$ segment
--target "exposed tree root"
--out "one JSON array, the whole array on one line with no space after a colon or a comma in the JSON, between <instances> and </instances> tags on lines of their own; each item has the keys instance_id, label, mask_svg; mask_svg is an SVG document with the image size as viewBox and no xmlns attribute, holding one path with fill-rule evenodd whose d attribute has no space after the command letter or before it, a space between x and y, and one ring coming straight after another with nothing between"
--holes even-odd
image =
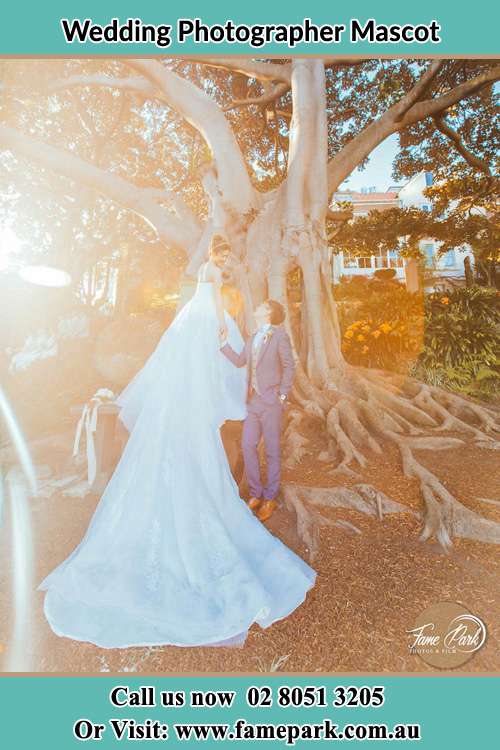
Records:
<instances>
[{"instance_id":1,"label":"exposed tree root","mask_svg":"<svg viewBox=\"0 0 500 750\"><path fill-rule=\"evenodd\" d=\"M401 456L404 476L418 480L424 503L423 529L420 536L423 541L434 537L445 551L449 550L454 536L500 544L500 524L482 517L459 502L436 475L422 464L414 453L423 450L435 451L452 449L465 445L457 435L473 439L477 447L499 449L500 442L494 438L500 430L499 415L494 408L478 404L467 398L396 374L360 368L349 368L342 378L337 391L328 393L318 400L315 386L300 403L305 413L318 417L321 412L329 448L320 454L321 460L332 464L329 474L359 477L355 467L362 469L367 465L367 452L381 454L383 442L391 442L397 446ZM345 488L323 489L291 489L289 485L285 490L285 503L296 511L299 532L310 548L316 550L317 540L315 526L332 525L316 510L317 506L347 503L344 507L359 507L359 494ZM295 465L306 450L307 441L300 434L301 413L296 410L285 435L287 447ZM306 390L301 378L300 389L303 395ZM314 398L316 409L307 408ZM444 436L443 432L452 432L452 436Z\"/></svg>"},{"instance_id":2,"label":"exposed tree root","mask_svg":"<svg viewBox=\"0 0 500 750\"><path fill-rule=\"evenodd\" d=\"M286 507L295 512L297 520L297 530L300 537L305 543L312 561L317 554L319 546L319 530L321 526L337 526L355 533L360 533L359 529L348 521L342 520L334 521L325 517L321 512L321 508L349 508L380 519L387 513L416 512L389 499L385 494L366 484L359 484L350 489L344 487L318 488L292 484L284 484L283 489L283 496Z\"/></svg>"},{"instance_id":3,"label":"exposed tree root","mask_svg":"<svg viewBox=\"0 0 500 750\"><path fill-rule=\"evenodd\" d=\"M481 502L488 504L490 504L495 507L500 507L500 500L491 499L487 498L479 498L477 499Z\"/></svg>"},{"instance_id":4,"label":"exposed tree root","mask_svg":"<svg viewBox=\"0 0 500 750\"><path fill-rule=\"evenodd\" d=\"M340 528L342 528L352 532L353 533L361 535L362 533L358 527L357 527L353 524L343 519L340 519L335 522L334 521L334 525Z\"/></svg>"},{"instance_id":5,"label":"exposed tree root","mask_svg":"<svg viewBox=\"0 0 500 750\"><path fill-rule=\"evenodd\" d=\"M288 423L284 435L287 447L287 454L285 463L288 468L292 468L300 462L306 451L306 447L309 442L298 430L298 426L302 420L302 415L298 410L294 410L290 413Z\"/></svg>"}]
</instances>

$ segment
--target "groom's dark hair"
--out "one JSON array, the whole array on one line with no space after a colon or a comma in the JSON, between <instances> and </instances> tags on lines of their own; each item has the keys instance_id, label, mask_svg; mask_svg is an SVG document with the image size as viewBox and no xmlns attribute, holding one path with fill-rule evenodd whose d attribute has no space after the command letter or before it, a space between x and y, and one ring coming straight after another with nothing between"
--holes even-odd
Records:
<instances>
[{"instance_id":1,"label":"groom's dark hair","mask_svg":"<svg viewBox=\"0 0 500 750\"><path fill-rule=\"evenodd\" d=\"M286 317L284 307L276 300L269 299L265 301L271 311L270 322L273 325L281 325L284 321Z\"/></svg>"}]
</instances>

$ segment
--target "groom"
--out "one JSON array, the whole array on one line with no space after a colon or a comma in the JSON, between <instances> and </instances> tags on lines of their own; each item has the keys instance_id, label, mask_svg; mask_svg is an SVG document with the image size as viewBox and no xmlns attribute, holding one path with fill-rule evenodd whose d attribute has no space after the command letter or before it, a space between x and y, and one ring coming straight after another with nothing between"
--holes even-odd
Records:
<instances>
[{"instance_id":1,"label":"groom","mask_svg":"<svg viewBox=\"0 0 500 750\"><path fill-rule=\"evenodd\" d=\"M246 474L251 496L248 504L262 522L268 520L277 506L275 499L279 489L281 466L281 430L283 409L293 381L295 366L290 340L282 324L285 319L285 313L281 303L268 299L253 312L259 329L246 343L239 356L226 341L222 342L221 350L236 367L248 367L248 390L247 397L248 413L243 426L242 448ZM262 484L257 446L263 436L267 467L267 484Z\"/></svg>"}]
</instances>

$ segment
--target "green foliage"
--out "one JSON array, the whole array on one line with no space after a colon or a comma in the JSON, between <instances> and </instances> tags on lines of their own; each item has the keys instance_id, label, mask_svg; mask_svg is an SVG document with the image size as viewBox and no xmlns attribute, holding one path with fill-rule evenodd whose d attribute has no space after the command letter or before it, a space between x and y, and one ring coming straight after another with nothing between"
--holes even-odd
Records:
<instances>
[{"instance_id":1,"label":"green foliage","mask_svg":"<svg viewBox=\"0 0 500 750\"><path fill-rule=\"evenodd\" d=\"M424 348L420 357L420 362L424 367L453 368L467 368L473 359L479 361L487 367L493 363L499 348L500 339L498 327L500 323L499 306L498 302L499 296L496 290L474 287L469 289L459 288L448 294L435 293L426 297L425 310L425 329Z\"/></svg>"},{"instance_id":2,"label":"green foliage","mask_svg":"<svg viewBox=\"0 0 500 750\"><path fill-rule=\"evenodd\" d=\"M490 400L498 397L500 390L500 333L499 294L496 290L479 287L457 289L447 294L435 293L423 299L421 295L409 293L398 283L364 279L342 284L335 288L335 295L339 301L343 354L351 364L408 372L426 382L471 396Z\"/></svg>"},{"instance_id":3,"label":"green foliage","mask_svg":"<svg viewBox=\"0 0 500 750\"><path fill-rule=\"evenodd\" d=\"M500 392L500 332L499 293L495 290L476 287L469 289L461 288L447 295L437 294L430 295L426 301L426 318L424 348L412 371L414 376L432 384L472 396L489 400L498 400Z\"/></svg>"},{"instance_id":4,"label":"green foliage","mask_svg":"<svg viewBox=\"0 0 500 750\"><path fill-rule=\"evenodd\" d=\"M384 211L371 210L367 216L359 216L341 226L331 242L333 252L346 251L356 256L377 255L386 251L398 250L399 254L404 257L421 257L420 242L425 238L434 236L434 223L429 214L415 207L405 208L398 208L394 207Z\"/></svg>"},{"instance_id":5,"label":"green foliage","mask_svg":"<svg viewBox=\"0 0 500 750\"><path fill-rule=\"evenodd\" d=\"M383 268L375 270L374 275L375 278L384 281L390 281L395 279L396 275L396 269L392 268Z\"/></svg>"},{"instance_id":6,"label":"green foliage","mask_svg":"<svg viewBox=\"0 0 500 750\"><path fill-rule=\"evenodd\" d=\"M354 276L349 280L345 280L334 288L334 295L336 300L341 303L355 300L358 304L357 314L377 320L386 320L393 317L407 321L410 317L423 315L423 296L419 293L409 293L403 285L396 281L377 278L369 278L362 276ZM344 322L353 322L350 320Z\"/></svg>"},{"instance_id":7,"label":"green foliage","mask_svg":"<svg viewBox=\"0 0 500 750\"><path fill-rule=\"evenodd\" d=\"M427 367L417 362L410 372L413 376L430 384L485 400L493 400L498 402L500 398L500 358L496 357L492 364L486 366L482 357L471 357L469 361L465 361L460 368Z\"/></svg>"},{"instance_id":8,"label":"green foliage","mask_svg":"<svg viewBox=\"0 0 500 750\"><path fill-rule=\"evenodd\" d=\"M393 177L397 182L431 166L435 181L447 180L452 173L468 176L478 171L465 161L450 139L437 129L434 121L429 117L402 130L399 135L401 149L395 160ZM479 88L473 95L446 110L446 122L458 135L466 149L490 165L493 172L495 163L498 158L498 91L495 85L488 85ZM466 60L448 60L446 66L442 68L436 82L437 87L445 85L450 75L458 84L487 71L491 61L474 59Z\"/></svg>"}]
</instances>

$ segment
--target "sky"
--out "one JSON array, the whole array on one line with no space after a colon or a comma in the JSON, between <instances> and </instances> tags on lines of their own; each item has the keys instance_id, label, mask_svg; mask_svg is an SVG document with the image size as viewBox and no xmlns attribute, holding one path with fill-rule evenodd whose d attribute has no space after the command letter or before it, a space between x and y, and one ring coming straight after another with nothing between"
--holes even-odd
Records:
<instances>
[{"instance_id":1,"label":"sky","mask_svg":"<svg viewBox=\"0 0 500 750\"><path fill-rule=\"evenodd\" d=\"M348 179L342 184L341 189L350 189L358 191L363 187L367 187L374 186L378 192L385 192L390 185L395 184L391 176L392 170L392 163L398 151L397 142L397 133L388 138L373 151L370 157L367 167L363 170L356 169Z\"/></svg>"}]
</instances>

